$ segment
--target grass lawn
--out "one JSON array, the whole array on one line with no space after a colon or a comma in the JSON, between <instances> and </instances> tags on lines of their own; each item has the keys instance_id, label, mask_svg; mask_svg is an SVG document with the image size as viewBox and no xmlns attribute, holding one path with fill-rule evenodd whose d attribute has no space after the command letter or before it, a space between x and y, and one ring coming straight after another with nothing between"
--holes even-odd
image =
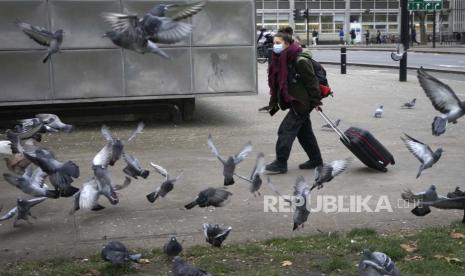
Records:
<instances>
[{"instance_id":1,"label":"grass lawn","mask_svg":"<svg viewBox=\"0 0 465 276\"><path fill-rule=\"evenodd\" d=\"M357 266L361 251L365 248L375 251L382 251L389 255L396 263L404 275L465 275L465 234L465 224L455 223L448 226L434 227L411 233L379 234L371 229L354 229L346 233L316 234L301 236L294 238L278 238L257 242L237 244L229 244L227 239L223 248L214 248L208 245L191 247L182 252L181 256L189 262L216 275L320 275L324 273L328 275L357 275ZM86 260L61 258L30 262L20 262L4 266L1 275L87 275L91 276L106 275L170 275L171 261L163 255L161 248L150 250L142 250L143 258L148 259L148 263L132 264L125 267L115 268L101 260L99 252Z\"/></svg>"}]
</instances>

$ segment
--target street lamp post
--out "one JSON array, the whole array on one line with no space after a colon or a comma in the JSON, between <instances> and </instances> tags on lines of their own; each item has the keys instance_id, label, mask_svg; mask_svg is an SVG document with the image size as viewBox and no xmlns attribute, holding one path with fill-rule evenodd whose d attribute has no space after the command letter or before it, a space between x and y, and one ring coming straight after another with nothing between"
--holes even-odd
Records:
<instances>
[{"instance_id":1,"label":"street lamp post","mask_svg":"<svg viewBox=\"0 0 465 276\"><path fill-rule=\"evenodd\" d=\"M401 0L400 5L401 3L401 31L400 29L401 43L403 44L405 52L401 60L400 59L399 76L399 81L403 81L401 82L407 81L407 50L409 47L409 20L408 3L407 5L408 0Z\"/></svg>"}]
</instances>

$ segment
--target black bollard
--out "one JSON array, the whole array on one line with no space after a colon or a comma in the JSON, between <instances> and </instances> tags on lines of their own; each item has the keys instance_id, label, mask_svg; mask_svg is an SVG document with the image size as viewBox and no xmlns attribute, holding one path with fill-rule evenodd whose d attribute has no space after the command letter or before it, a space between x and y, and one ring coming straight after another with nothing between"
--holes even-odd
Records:
<instances>
[{"instance_id":1,"label":"black bollard","mask_svg":"<svg viewBox=\"0 0 465 276\"><path fill-rule=\"evenodd\" d=\"M346 74L346 64L347 66L346 61L347 61L346 56L346 47L341 47L341 74Z\"/></svg>"}]
</instances>

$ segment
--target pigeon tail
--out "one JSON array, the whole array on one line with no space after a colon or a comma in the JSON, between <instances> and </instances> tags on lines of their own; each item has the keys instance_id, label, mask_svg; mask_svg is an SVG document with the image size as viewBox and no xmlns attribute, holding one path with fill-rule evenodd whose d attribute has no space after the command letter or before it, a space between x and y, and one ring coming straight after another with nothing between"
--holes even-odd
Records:
<instances>
[{"instance_id":1,"label":"pigeon tail","mask_svg":"<svg viewBox=\"0 0 465 276\"><path fill-rule=\"evenodd\" d=\"M79 188L77 188L73 186L70 185L70 186L65 189L66 190L61 190L59 191L59 195L62 197L70 197L74 195L75 193L79 192Z\"/></svg>"},{"instance_id":2,"label":"pigeon tail","mask_svg":"<svg viewBox=\"0 0 465 276\"><path fill-rule=\"evenodd\" d=\"M142 258L142 254L131 254L133 255L129 255L129 259L132 261L137 262Z\"/></svg>"},{"instance_id":3,"label":"pigeon tail","mask_svg":"<svg viewBox=\"0 0 465 276\"><path fill-rule=\"evenodd\" d=\"M419 178L421 174L424 169L424 165L422 164L419 168L416 178L418 179Z\"/></svg>"},{"instance_id":4,"label":"pigeon tail","mask_svg":"<svg viewBox=\"0 0 465 276\"><path fill-rule=\"evenodd\" d=\"M294 223L293 227L293 231L294 231L300 226L296 223Z\"/></svg>"},{"instance_id":5,"label":"pigeon tail","mask_svg":"<svg viewBox=\"0 0 465 276\"><path fill-rule=\"evenodd\" d=\"M234 185L233 184L235 183L234 178L230 177L232 178L225 178L224 181L224 186Z\"/></svg>"},{"instance_id":6,"label":"pigeon tail","mask_svg":"<svg viewBox=\"0 0 465 276\"><path fill-rule=\"evenodd\" d=\"M55 198L59 198L60 194L57 190L46 190L45 195L47 197L57 199Z\"/></svg>"},{"instance_id":7,"label":"pigeon tail","mask_svg":"<svg viewBox=\"0 0 465 276\"><path fill-rule=\"evenodd\" d=\"M159 196L157 192L153 192L151 193L150 193L146 196L148 201L151 203L154 203L155 201Z\"/></svg>"},{"instance_id":8,"label":"pigeon tail","mask_svg":"<svg viewBox=\"0 0 465 276\"><path fill-rule=\"evenodd\" d=\"M147 170L142 170L141 175L141 177L145 179L149 176L150 172Z\"/></svg>"},{"instance_id":9,"label":"pigeon tail","mask_svg":"<svg viewBox=\"0 0 465 276\"><path fill-rule=\"evenodd\" d=\"M418 206L411 210L411 211L414 215L419 216L424 216L430 213L431 211L429 207L430 206Z\"/></svg>"},{"instance_id":10,"label":"pigeon tail","mask_svg":"<svg viewBox=\"0 0 465 276\"><path fill-rule=\"evenodd\" d=\"M440 135L445 133L448 122L448 120L449 119L436 116L433 121L432 126L432 134L436 136L440 136Z\"/></svg>"},{"instance_id":11,"label":"pigeon tail","mask_svg":"<svg viewBox=\"0 0 465 276\"><path fill-rule=\"evenodd\" d=\"M197 201L194 201L186 205L185 206L186 209L192 209L194 207L198 204Z\"/></svg>"}]
</instances>

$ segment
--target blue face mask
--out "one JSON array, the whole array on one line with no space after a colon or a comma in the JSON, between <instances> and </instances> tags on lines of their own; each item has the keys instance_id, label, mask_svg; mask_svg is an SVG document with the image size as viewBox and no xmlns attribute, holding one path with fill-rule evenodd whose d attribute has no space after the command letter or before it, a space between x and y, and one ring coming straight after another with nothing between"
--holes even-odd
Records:
<instances>
[{"instance_id":1,"label":"blue face mask","mask_svg":"<svg viewBox=\"0 0 465 276\"><path fill-rule=\"evenodd\" d=\"M273 52L276 54L280 54L283 50L283 45L281 44L274 44L273 47Z\"/></svg>"}]
</instances>

